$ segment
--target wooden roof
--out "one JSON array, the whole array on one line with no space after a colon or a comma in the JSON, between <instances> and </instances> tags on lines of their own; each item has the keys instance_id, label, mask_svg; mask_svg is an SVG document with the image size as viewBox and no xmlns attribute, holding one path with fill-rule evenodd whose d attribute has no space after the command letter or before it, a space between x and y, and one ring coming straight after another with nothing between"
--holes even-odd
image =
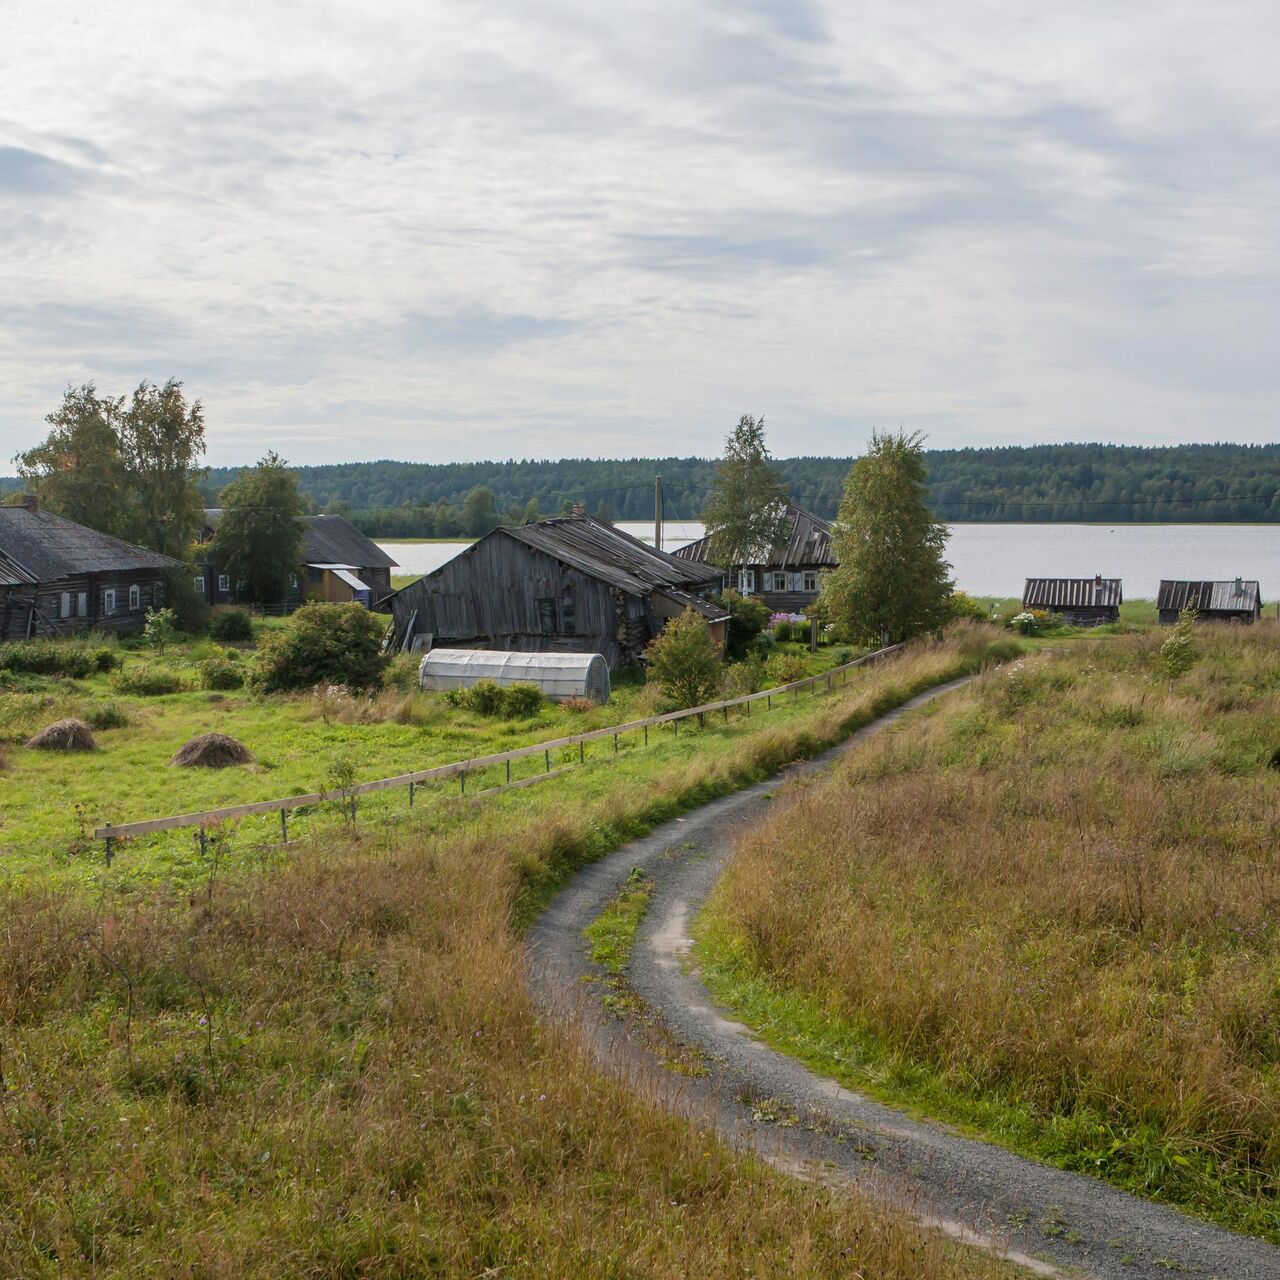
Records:
<instances>
[{"instance_id":1,"label":"wooden roof","mask_svg":"<svg viewBox=\"0 0 1280 1280\"><path fill-rule=\"evenodd\" d=\"M831 545L831 523L789 501L787 503L788 531L785 537L773 548L754 553L750 563L766 566L812 566L835 567L837 563ZM706 536L673 552L678 557L700 563L707 563L712 536Z\"/></svg>"},{"instance_id":2,"label":"wooden roof","mask_svg":"<svg viewBox=\"0 0 1280 1280\"><path fill-rule=\"evenodd\" d=\"M1161 580L1156 606L1161 610L1181 610L1188 608L1206 612L1254 612L1259 608L1260 589L1258 580L1233 579L1229 580Z\"/></svg>"},{"instance_id":3,"label":"wooden roof","mask_svg":"<svg viewBox=\"0 0 1280 1280\"><path fill-rule=\"evenodd\" d=\"M24 507L0 507L0 567L0 582L11 585L52 582L89 573L137 570L162 571L182 567L178 560L97 531L46 511L32 511Z\"/></svg>"},{"instance_id":4,"label":"wooden roof","mask_svg":"<svg viewBox=\"0 0 1280 1280\"><path fill-rule=\"evenodd\" d=\"M302 563L317 565L339 564L365 568L394 568L399 563L342 515L333 514L303 516L304 532ZM223 513L223 508L207 508L204 513L208 528L215 531Z\"/></svg>"},{"instance_id":5,"label":"wooden roof","mask_svg":"<svg viewBox=\"0 0 1280 1280\"><path fill-rule=\"evenodd\" d=\"M1122 602L1122 586L1120 578L1026 578L1022 602L1024 607L1054 610L1066 608L1093 607L1118 607Z\"/></svg>"}]
</instances>

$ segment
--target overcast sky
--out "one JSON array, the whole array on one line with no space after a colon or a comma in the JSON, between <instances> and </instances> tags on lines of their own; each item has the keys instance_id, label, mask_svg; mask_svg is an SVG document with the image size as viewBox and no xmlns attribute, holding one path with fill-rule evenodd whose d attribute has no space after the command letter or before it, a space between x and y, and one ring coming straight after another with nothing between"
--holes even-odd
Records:
<instances>
[{"instance_id":1,"label":"overcast sky","mask_svg":"<svg viewBox=\"0 0 1280 1280\"><path fill-rule=\"evenodd\" d=\"M1280 404L1280 4L1257 3L946 3L578 2L241 0L4 0L0 7L0 463L36 441L68 382L124 393L142 379L178 378L206 404L211 463L249 462L272 446L292 461L713 453L740 412L765 413L775 454L857 452L873 425L924 429L935 447L1091 439L1138 443L1276 439Z\"/></svg>"}]
</instances>

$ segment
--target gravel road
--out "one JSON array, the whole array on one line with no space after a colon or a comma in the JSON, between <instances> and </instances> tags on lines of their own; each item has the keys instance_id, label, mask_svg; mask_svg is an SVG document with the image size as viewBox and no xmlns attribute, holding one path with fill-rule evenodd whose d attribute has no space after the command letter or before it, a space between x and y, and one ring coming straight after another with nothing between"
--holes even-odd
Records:
<instances>
[{"instance_id":1,"label":"gravel road","mask_svg":"<svg viewBox=\"0 0 1280 1280\"><path fill-rule=\"evenodd\" d=\"M693 1118L792 1173L835 1183L851 1183L962 1239L997 1249L1035 1274L1125 1279L1183 1274L1238 1280L1280 1280L1280 1250L1134 1197L1088 1177L1054 1169L955 1133L941 1124L921 1122L848 1090L768 1047L718 1009L687 958L689 925L727 864L736 827L761 819L780 787L830 765L838 756L920 706L966 682L957 681L921 695L817 759L674 820L579 873L536 922L527 941L533 993L548 1016L575 1022L605 1069L620 1075L670 1109ZM654 879L654 894L631 956L629 982L673 1037L705 1055L708 1074L691 1077L661 1066L654 1030L639 1019L623 1021L604 1009L599 993L603 970L591 963L581 931L605 908L635 866Z\"/></svg>"}]
</instances>

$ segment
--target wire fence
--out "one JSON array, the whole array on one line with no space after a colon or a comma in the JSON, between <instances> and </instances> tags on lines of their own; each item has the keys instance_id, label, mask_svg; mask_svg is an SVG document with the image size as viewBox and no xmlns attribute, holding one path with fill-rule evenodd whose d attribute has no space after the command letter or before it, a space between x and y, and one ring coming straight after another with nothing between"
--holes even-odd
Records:
<instances>
[{"instance_id":1,"label":"wire fence","mask_svg":"<svg viewBox=\"0 0 1280 1280\"><path fill-rule=\"evenodd\" d=\"M203 848L207 828L250 816L279 814L282 841L287 842L289 813L329 802L349 807L353 816L359 797L402 788L407 789L409 808L414 806L418 786L457 778L459 795L467 795L467 778L494 767L504 769L504 782L484 790L483 795L531 785L564 774L565 768L552 769L552 754L577 748L578 764L586 763L587 745L612 739L612 751L617 754L622 736L639 733L647 747L651 733L669 726L678 738L681 723L695 717L704 725L707 717L721 714L727 724L731 711L739 710L748 718L754 707L763 702L767 711L777 702L798 701L803 690L831 691L837 683L846 684L851 671L902 651L904 644L891 645L821 673L758 692L548 740L502 752L483 755L372 781L338 786L333 789L127 823L107 823L95 829L95 838L104 841L106 861L111 864L119 840L183 828L196 828ZM543 768L530 776L512 779L512 764L541 756Z\"/></svg>"}]
</instances>

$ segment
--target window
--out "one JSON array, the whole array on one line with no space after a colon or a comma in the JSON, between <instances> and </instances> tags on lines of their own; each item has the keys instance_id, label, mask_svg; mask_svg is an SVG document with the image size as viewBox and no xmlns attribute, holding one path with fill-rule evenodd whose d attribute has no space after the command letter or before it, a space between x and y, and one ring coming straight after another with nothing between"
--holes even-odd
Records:
<instances>
[{"instance_id":1,"label":"window","mask_svg":"<svg viewBox=\"0 0 1280 1280\"><path fill-rule=\"evenodd\" d=\"M297 574L291 574L289 580L290 590L297 590L299 586L299 579Z\"/></svg>"},{"instance_id":2,"label":"window","mask_svg":"<svg viewBox=\"0 0 1280 1280\"><path fill-rule=\"evenodd\" d=\"M783 592L788 589L788 574L784 571L770 571L765 574L765 583L764 587L765 591Z\"/></svg>"},{"instance_id":3,"label":"window","mask_svg":"<svg viewBox=\"0 0 1280 1280\"><path fill-rule=\"evenodd\" d=\"M217 584L217 591L225 593L230 591L230 582L229 575L218 575Z\"/></svg>"},{"instance_id":4,"label":"window","mask_svg":"<svg viewBox=\"0 0 1280 1280\"><path fill-rule=\"evenodd\" d=\"M812 592L816 593L818 590L818 574L816 570L805 570L802 575L803 589L806 592Z\"/></svg>"},{"instance_id":5,"label":"window","mask_svg":"<svg viewBox=\"0 0 1280 1280\"><path fill-rule=\"evenodd\" d=\"M560 624L560 631L566 635L575 635L575 601L573 595L565 595L561 601Z\"/></svg>"},{"instance_id":6,"label":"window","mask_svg":"<svg viewBox=\"0 0 1280 1280\"><path fill-rule=\"evenodd\" d=\"M141 590L139 585L135 584L129 587L128 607L131 612L139 610L141 606Z\"/></svg>"},{"instance_id":7,"label":"window","mask_svg":"<svg viewBox=\"0 0 1280 1280\"><path fill-rule=\"evenodd\" d=\"M745 594L751 594L755 592L756 586L755 570L753 568L740 570L738 576L738 588L740 593Z\"/></svg>"},{"instance_id":8,"label":"window","mask_svg":"<svg viewBox=\"0 0 1280 1280\"><path fill-rule=\"evenodd\" d=\"M71 616L72 602L71 592L61 592L60 601L59 616L63 618L67 618Z\"/></svg>"},{"instance_id":9,"label":"window","mask_svg":"<svg viewBox=\"0 0 1280 1280\"><path fill-rule=\"evenodd\" d=\"M556 614L554 598L545 598L537 600L538 620L540 630L544 633L553 633L556 629Z\"/></svg>"},{"instance_id":10,"label":"window","mask_svg":"<svg viewBox=\"0 0 1280 1280\"><path fill-rule=\"evenodd\" d=\"M88 596L87 592L81 592L77 594L76 615L80 617L88 617Z\"/></svg>"},{"instance_id":11,"label":"window","mask_svg":"<svg viewBox=\"0 0 1280 1280\"><path fill-rule=\"evenodd\" d=\"M116 593L115 589L105 589L103 596L103 608L104 614L111 615L116 611Z\"/></svg>"},{"instance_id":12,"label":"window","mask_svg":"<svg viewBox=\"0 0 1280 1280\"><path fill-rule=\"evenodd\" d=\"M205 578L200 575L194 576L194 588L196 593L203 597L206 589L205 584Z\"/></svg>"}]
</instances>

